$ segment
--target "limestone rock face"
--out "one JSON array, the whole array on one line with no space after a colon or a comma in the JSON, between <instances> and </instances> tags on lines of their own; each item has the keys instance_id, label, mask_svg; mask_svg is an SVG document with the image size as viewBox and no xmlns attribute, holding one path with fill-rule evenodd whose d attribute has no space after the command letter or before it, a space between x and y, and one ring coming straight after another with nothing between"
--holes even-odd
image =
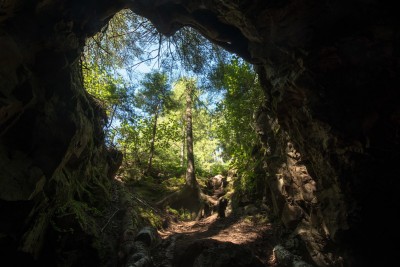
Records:
<instances>
[{"instance_id":1,"label":"limestone rock face","mask_svg":"<svg viewBox=\"0 0 400 267\"><path fill-rule=\"evenodd\" d=\"M280 1L198 0L76 1L56 0L36 1L6 0L0 2L0 210L9 214L0 226L0 245L13 240L7 251L22 251L39 258L46 230L57 207L65 205L80 189L105 178L102 173L115 172L107 163L107 150L101 141L101 119L95 105L83 90L78 69L78 60L86 37L100 30L115 12L126 6L151 20L162 33L170 35L185 24L194 27L215 43L257 65L259 77L265 92L265 105L256 111L257 129L265 151L264 159L270 202L276 216L282 219L292 232L305 242L310 258L319 266L338 266L383 265L391 260L384 241L395 230L396 222L392 215L398 208L396 197L399 174L398 163L400 159L399 54L399 17L391 1L316 1L302 0ZM373 239L378 245L370 244Z\"/></svg>"}]
</instances>

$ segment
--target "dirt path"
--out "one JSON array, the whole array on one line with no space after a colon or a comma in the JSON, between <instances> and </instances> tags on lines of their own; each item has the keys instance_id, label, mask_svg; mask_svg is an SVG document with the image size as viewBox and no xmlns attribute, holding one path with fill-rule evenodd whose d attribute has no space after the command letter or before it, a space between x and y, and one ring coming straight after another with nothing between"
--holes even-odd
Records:
<instances>
[{"instance_id":1,"label":"dirt path","mask_svg":"<svg viewBox=\"0 0 400 267\"><path fill-rule=\"evenodd\" d=\"M217 213L197 221L177 221L174 216L165 213L153 207L153 205L132 192L125 195L128 201L117 201L121 203L130 203L131 207L142 207L142 209L151 209L169 223L158 230L154 229L162 239L155 238L156 242L150 246L148 251L142 251L136 247L131 239L124 239L125 233L120 240L119 253L118 266L142 266L163 267L247 267L278 266L273 256L273 249L276 244L271 224L266 221L266 215L256 216L235 216L230 207L226 212L227 217L219 219ZM128 207L121 207L125 212L127 216L112 216L115 220L119 217L120 225L125 218L131 218ZM122 226L122 233L131 232L130 224ZM146 240L153 240L152 233ZM131 258L134 265L129 264ZM138 242L143 241L139 238Z\"/></svg>"},{"instance_id":2,"label":"dirt path","mask_svg":"<svg viewBox=\"0 0 400 267\"><path fill-rule=\"evenodd\" d=\"M158 232L162 238L162 243L156 250L154 258L155 266L172 266L176 267L203 266L247 266L251 267L260 266L277 266L272 255L272 250L274 245L271 225L267 223L243 218L231 216L224 218L217 218L217 214L215 214L199 221L181 222L171 222L168 228Z\"/></svg>"}]
</instances>

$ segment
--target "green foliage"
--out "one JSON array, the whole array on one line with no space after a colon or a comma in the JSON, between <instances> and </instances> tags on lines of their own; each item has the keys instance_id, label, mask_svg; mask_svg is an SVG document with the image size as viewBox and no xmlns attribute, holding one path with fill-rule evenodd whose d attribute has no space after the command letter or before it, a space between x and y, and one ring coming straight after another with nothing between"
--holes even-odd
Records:
<instances>
[{"instance_id":1,"label":"green foliage","mask_svg":"<svg viewBox=\"0 0 400 267\"><path fill-rule=\"evenodd\" d=\"M116 105L121 105L124 98L126 98L126 91L124 87L123 81L121 77L114 77L103 69L102 69L97 65L86 62L82 62L82 68L84 80L84 85L87 91L93 96L100 100L107 111L107 115L111 115L112 112Z\"/></svg>"},{"instance_id":2,"label":"green foliage","mask_svg":"<svg viewBox=\"0 0 400 267\"><path fill-rule=\"evenodd\" d=\"M229 168L229 166L227 162L222 162L218 161L212 165L209 172L211 174L221 174L226 172Z\"/></svg>"},{"instance_id":3,"label":"green foliage","mask_svg":"<svg viewBox=\"0 0 400 267\"><path fill-rule=\"evenodd\" d=\"M248 215L244 218L244 222L246 222L258 225L265 225L270 222L270 220L266 215L262 214L257 214L255 215Z\"/></svg>"},{"instance_id":4,"label":"green foliage","mask_svg":"<svg viewBox=\"0 0 400 267\"><path fill-rule=\"evenodd\" d=\"M149 222L152 226L158 229L160 229L162 226L162 222L163 220L161 216L152 210L148 208L138 207L138 212L139 216L143 218Z\"/></svg>"},{"instance_id":5,"label":"green foliage","mask_svg":"<svg viewBox=\"0 0 400 267\"><path fill-rule=\"evenodd\" d=\"M184 221L192 220L192 216L191 212L186 209L182 208L181 208L178 210L172 208L168 206L167 205L166 210L167 212L172 215L179 219L179 220Z\"/></svg>"},{"instance_id":6,"label":"green foliage","mask_svg":"<svg viewBox=\"0 0 400 267\"><path fill-rule=\"evenodd\" d=\"M193 217L192 211L191 213L188 209L180 208L179 213L179 219L183 221L187 221L195 219Z\"/></svg>"},{"instance_id":7,"label":"green foliage","mask_svg":"<svg viewBox=\"0 0 400 267\"><path fill-rule=\"evenodd\" d=\"M118 68L124 68L128 70L130 65L139 58L146 60L147 51L150 43L155 43L160 35L148 20L136 15L130 9L125 9L115 15L109 22L103 30L87 40L85 50L85 61L89 62L94 65L102 66L106 69L110 70Z\"/></svg>"},{"instance_id":8,"label":"green foliage","mask_svg":"<svg viewBox=\"0 0 400 267\"><path fill-rule=\"evenodd\" d=\"M172 36L167 40L174 45L177 56L180 60L181 67L186 70L198 74L204 73L210 69L214 64L218 62L222 62L228 57L228 53L220 47L210 42L204 37L194 29L190 27L184 27Z\"/></svg>"},{"instance_id":9,"label":"green foliage","mask_svg":"<svg viewBox=\"0 0 400 267\"><path fill-rule=\"evenodd\" d=\"M174 216L179 217L179 211L170 207L171 206L167 206L166 209L167 213L168 213Z\"/></svg>"},{"instance_id":10,"label":"green foliage","mask_svg":"<svg viewBox=\"0 0 400 267\"><path fill-rule=\"evenodd\" d=\"M95 98L100 105L103 110L104 108L108 122L104 130L106 135L106 139L109 145L114 145L115 139L119 132L114 126L116 121L126 121L128 117L131 120L135 115L133 109L133 101L130 90L129 90L121 76L116 75L112 75L104 69L100 68L98 65L87 62L82 62L82 67L83 79L85 88L90 95Z\"/></svg>"},{"instance_id":11,"label":"green foliage","mask_svg":"<svg viewBox=\"0 0 400 267\"><path fill-rule=\"evenodd\" d=\"M157 173L164 177L179 176L184 173L184 167L182 163L185 161L185 155L181 149L185 149L185 122L184 87L182 83L177 82L173 87L167 103L158 117L157 126L157 137L155 141L154 161L153 166ZM152 131L152 119L145 114L141 117L137 117L136 121L128 121L121 124L118 129L119 133L118 143L123 149L125 155L126 155L124 164L125 170L130 169L136 176L140 175L140 170L144 165L143 159L148 158L148 154L149 142L152 138L151 129ZM206 146L204 141L208 137L200 134L195 139L200 141L194 144L200 146L198 151L203 151ZM204 113L201 120L197 120L197 115L194 123L194 127L200 129L204 128L203 124L198 126L197 122L206 121L210 121L210 116ZM147 76L141 84L145 84L149 87L152 86ZM146 111L151 111L150 105L141 104L141 107L146 107ZM156 103L148 98L148 103ZM216 141L212 141L209 146L214 145ZM209 147L208 151L214 150ZM212 160L210 157L206 160ZM200 153L200 159L202 158ZM157 90L152 91L157 92Z\"/></svg>"},{"instance_id":12,"label":"green foliage","mask_svg":"<svg viewBox=\"0 0 400 267\"><path fill-rule=\"evenodd\" d=\"M218 126L216 134L221 141L220 145L223 150L225 160L230 160L230 168L238 171L239 180L235 184L238 191L243 193L250 194L262 191L262 187L263 179L257 170L260 166L261 162L255 159L254 155L254 149L259 146L259 141L256 133L254 129L254 122L253 115L254 109L262 104L264 96L254 71L250 65L237 58L233 57L230 64L220 64L210 76L211 83L224 93L224 98L217 106L215 117L218 121Z\"/></svg>"},{"instance_id":13,"label":"green foliage","mask_svg":"<svg viewBox=\"0 0 400 267\"><path fill-rule=\"evenodd\" d=\"M151 172L153 158L155 150L155 144L158 127L158 119L166 107L173 105L171 94L169 87L167 83L167 77L164 73L156 72L158 71L146 74L144 80L141 82L142 88L136 96L136 101L137 107L142 109L145 112L149 114L152 118L151 122L152 124L151 139L149 151L149 160L148 165L147 172Z\"/></svg>"},{"instance_id":14,"label":"green foliage","mask_svg":"<svg viewBox=\"0 0 400 267\"><path fill-rule=\"evenodd\" d=\"M140 83L141 87L136 94L135 98L137 107L150 114L153 115L156 113L160 113L166 108L173 105L171 97L170 87L168 83L168 78L166 74L158 71L154 71L144 75L144 79Z\"/></svg>"},{"instance_id":15,"label":"green foliage","mask_svg":"<svg viewBox=\"0 0 400 267\"><path fill-rule=\"evenodd\" d=\"M136 194L142 198L145 199L150 202L157 201L165 195L169 194L171 191L168 190L164 185L159 183L160 182L150 176L147 176L143 178L144 179L133 181L127 181L129 186L131 186L135 188L135 194Z\"/></svg>"},{"instance_id":16,"label":"green foliage","mask_svg":"<svg viewBox=\"0 0 400 267\"><path fill-rule=\"evenodd\" d=\"M180 176L182 177L172 177L167 179L163 181L162 182L162 183L165 187L171 191L175 191L182 187L185 183L185 179L184 176Z\"/></svg>"}]
</instances>

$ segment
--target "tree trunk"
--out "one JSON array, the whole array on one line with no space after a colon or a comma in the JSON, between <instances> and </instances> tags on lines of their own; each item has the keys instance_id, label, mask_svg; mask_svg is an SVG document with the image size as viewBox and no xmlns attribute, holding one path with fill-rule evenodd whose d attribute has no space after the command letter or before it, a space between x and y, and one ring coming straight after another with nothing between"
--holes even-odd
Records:
<instances>
[{"instance_id":1,"label":"tree trunk","mask_svg":"<svg viewBox=\"0 0 400 267\"><path fill-rule=\"evenodd\" d=\"M147 171L148 174L151 170L152 166L152 161L154 153L154 148L156 135L157 127L158 115L159 106L157 106L156 111L154 115L154 122L152 132L152 137L150 150L149 161Z\"/></svg>"},{"instance_id":2,"label":"tree trunk","mask_svg":"<svg viewBox=\"0 0 400 267\"><path fill-rule=\"evenodd\" d=\"M186 120L184 116L182 116L182 142L181 146L180 163L182 168L184 168L185 160L185 153L186 135L185 122Z\"/></svg>"},{"instance_id":3,"label":"tree trunk","mask_svg":"<svg viewBox=\"0 0 400 267\"><path fill-rule=\"evenodd\" d=\"M193 144L192 121L192 106L193 84L190 83L192 82L187 82L186 85L186 132L187 154L187 162L186 181L186 185L194 189L197 185L195 174L194 153L193 148Z\"/></svg>"}]
</instances>

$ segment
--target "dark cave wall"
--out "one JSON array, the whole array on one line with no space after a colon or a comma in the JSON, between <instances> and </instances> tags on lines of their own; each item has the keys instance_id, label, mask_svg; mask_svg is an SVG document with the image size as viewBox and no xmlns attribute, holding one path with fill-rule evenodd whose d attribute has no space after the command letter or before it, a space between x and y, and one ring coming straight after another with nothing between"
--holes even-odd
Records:
<instances>
[{"instance_id":1,"label":"dark cave wall","mask_svg":"<svg viewBox=\"0 0 400 267\"><path fill-rule=\"evenodd\" d=\"M265 92L266 104L256 112L257 130L264 145L266 178L271 192L270 204L286 230L286 238L304 243L310 258L318 266L355 266L391 260L390 247L382 245L395 229L395 221L392 216L398 208L395 198L397 188L400 134L399 81L399 20L390 1L308 1L304 0L280 1L182 1L178 0L138 1L32 1L2 0L0 4L0 184L1 212L9 214L0 224L0 244L12 252L18 247L29 254L39 256L47 227L58 208L68 205L71 199L83 200L90 192L85 189L97 184L107 184L108 154L101 137L102 120L99 109L82 88L78 60L86 37L100 30L114 13L125 6L148 18L165 34L169 35L184 25L193 26L215 43L257 65L260 80ZM380 244L371 246L371 239Z\"/></svg>"},{"instance_id":2,"label":"dark cave wall","mask_svg":"<svg viewBox=\"0 0 400 267\"><path fill-rule=\"evenodd\" d=\"M397 190L395 177L399 177L399 171L393 167L399 159L398 83L399 71L399 42L398 21L390 10L390 6L359 2L354 5L343 4L332 7L328 14L321 12L318 25L305 24L311 38L296 49L288 49L288 57L279 59L282 64L267 64L260 68L270 105L264 111L264 117L269 116L277 119L282 133L276 132L278 153L288 156L279 160L267 158L268 171L278 175L269 178L270 186L280 196L283 223L293 222L292 229L307 242L314 259L318 265L338 264L342 260L326 257L326 250L340 254L345 265L376 265L383 259L374 256L390 254L391 249L371 246L371 240L384 241L396 227L389 215L398 206L394 198ZM261 121L261 125L266 133L270 127ZM300 154L293 157L293 149ZM288 146L287 141L292 142L293 147ZM332 242L336 248L331 249Z\"/></svg>"},{"instance_id":3,"label":"dark cave wall","mask_svg":"<svg viewBox=\"0 0 400 267\"><path fill-rule=\"evenodd\" d=\"M98 31L107 20L105 16L103 21L99 20L100 12L91 8L92 15L80 12L89 9L75 1L0 1L0 211L1 215L0 228L0 247L2 258L14 262L15 266L24 266L34 259L49 261L42 266L55 266L55 261L61 264L62 258L56 259L57 250L68 242L74 242L78 248L81 237L95 236L97 232L96 226L90 219L90 214L97 208L100 212L107 202L110 173L120 161L120 154L104 146L103 129L105 118L100 106L83 90L79 60L86 36ZM44 248L53 255L41 256ZM79 214L76 218L65 214ZM93 16L95 23L91 22Z\"/></svg>"}]
</instances>

